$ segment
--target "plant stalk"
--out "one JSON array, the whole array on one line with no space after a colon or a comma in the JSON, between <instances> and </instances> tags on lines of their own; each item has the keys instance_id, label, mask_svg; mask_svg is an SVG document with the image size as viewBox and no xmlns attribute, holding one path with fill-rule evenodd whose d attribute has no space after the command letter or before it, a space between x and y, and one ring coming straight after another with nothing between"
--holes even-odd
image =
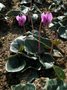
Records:
<instances>
[{"instance_id":1,"label":"plant stalk","mask_svg":"<svg viewBox=\"0 0 67 90\"><path fill-rule=\"evenodd\" d=\"M32 28L32 35L34 32L34 27L33 22L31 17L32 15L31 11L29 15L30 17ZM32 9L32 5L33 3L32 4L33 0L32 0L30 4L30 8Z\"/></svg>"},{"instance_id":2,"label":"plant stalk","mask_svg":"<svg viewBox=\"0 0 67 90\"><path fill-rule=\"evenodd\" d=\"M40 37L41 27L41 23L40 21L39 29L39 33L38 37L39 35L38 39L39 37L38 46L38 51L40 54Z\"/></svg>"},{"instance_id":3,"label":"plant stalk","mask_svg":"<svg viewBox=\"0 0 67 90\"><path fill-rule=\"evenodd\" d=\"M23 29L24 27L24 33L26 33L26 30L24 25Z\"/></svg>"}]
</instances>

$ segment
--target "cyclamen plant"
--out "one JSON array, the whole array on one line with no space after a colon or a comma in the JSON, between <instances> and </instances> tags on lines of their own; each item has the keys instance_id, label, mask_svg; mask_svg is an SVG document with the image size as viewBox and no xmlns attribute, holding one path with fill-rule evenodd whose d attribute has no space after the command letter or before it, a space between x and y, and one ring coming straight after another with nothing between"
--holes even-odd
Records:
<instances>
[{"instance_id":1,"label":"cyclamen plant","mask_svg":"<svg viewBox=\"0 0 67 90\"><path fill-rule=\"evenodd\" d=\"M22 34L22 35L18 37L14 40L12 42L10 46L10 51L14 53L15 54L10 57L9 57L7 62L5 66L6 67L6 71L13 73L21 71L23 77L24 72L27 73L28 77L26 78L30 77L28 81L28 83L29 84L21 85L21 84L14 86L11 87L12 90L15 89L16 89L20 90L21 88L26 90L28 88L34 90L36 90L35 86L34 86L30 83L29 82L33 82L34 80L35 79L39 77L40 79L40 76L45 76L43 75L47 76L44 74L48 74L47 77L53 77L57 79L57 81L49 79L49 81L47 80L43 82L46 82L46 85L45 83L43 84L47 87L42 88L48 90L48 89L53 90L54 88L54 86L56 90L58 89L62 89L63 88L63 89L67 88L67 87L64 83L62 84L62 81L60 84L59 80L61 80L61 81L65 79L65 75L63 69L58 66L57 65L55 58L54 59L55 55L57 58L58 56L54 54L58 54L57 51L59 52L58 48L52 46L56 45L55 46L59 45L58 44L54 44L53 38L54 39L56 39L56 37L52 38L49 39L49 35L48 37L47 33L51 34L51 36L55 36L52 34L53 28L52 31L49 28L50 22L51 24L53 19L53 23L54 22L52 13L49 11L41 12L41 8L40 10L35 3L33 4L31 1L34 1L32 0L28 1L30 0L26 0L25 0L26 1L22 0L22 3L23 5L20 6L22 6L20 11L19 12L19 13L16 11L17 12L15 16L16 20L20 28L24 30L22 31L26 31L20 34ZM34 0L35 1L34 2L38 2L37 4L43 0ZM26 4L27 3L30 4L30 7L27 7L25 6ZM27 71L29 71L33 72L29 75L28 73L30 73ZM35 18L36 16L37 15L38 18ZM25 32L27 31L29 30L29 32ZM42 30L43 32L40 31ZM23 3L25 3L24 5ZM33 14L37 14L35 15ZM32 16L34 15L34 17ZM39 24L40 22L40 26ZM51 71L52 69L52 73ZM64 86L62 87L60 86ZM33 6L35 7L32 7ZM23 14L20 14L21 13ZM53 40L50 40L51 39ZM49 72L46 72L47 71Z\"/></svg>"},{"instance_id":2,"label":"cyclamen plant","mask_svg":"<svg viewBox=\"0 0 67 90\"><path fill-rule=\"evenodd\" d=\"M47 13L43 12L41 15L41 21L39 29L39 37L38 50L40 53L40 36L41 24L45 25L43 26L48 26L52 21L53 17L51 12L45 12ZM24 15L18 15L17 17L16 15L16 19L18 22L19 26L23 27L26 21L26 16ZM33 23L31 18L31 23L33 27ZM34 27L31 28L34 29Z\"/></svg>"},{"instance_id":3,"label":"cyclamen plant","mask_svg":"<svg viewBox=\"0 0 67 90\"><path fill-rule=\"evenodd\" d=\"M47 26L47 30L49 25L52 21L53 20L53 16L51 12L47 11L48 12L44 12L42 13L40 18L41 18L39 29L39 31L30 32L23 35L17 38L11 43L10 50L11 51L15 53L18 53L18 56L17 54L12 57L8 58L10 59L6 64L6 70L9 72L17 72L23 70L24 72L24 70L29 68L30 66L34 68L39 71L40 70L42 70L42 68L47 69L53 68L53 69L60 80L64 80L65 76L65 75L62 69L58 67L55 65L54 65L55 63L52 53L49 52L50 49L52 52L53 48L53 45L49 39L42 36L41 33L41 27L43 24L45 28L45 30ZM22 15L24 14L20 15L17 15L16 18L17 21L19 26L22 27L24 27L25 26L26 18L27 20L26 15ZM31 25L33 30L34 30L33 23L33 21L30 21L32 25ZM17 68L15 68L17 67L13 68L13 65L16 65L19 64ZM29 16L30 20L32 20L31 16L30 18ZM26 66L28 64L30 65L28 65L26 69ZM18 62L20 63L15 63Z\"/></svg>"},{"instance_id":4,"label":"cyclamen plant","mask_svg":"<svg viewBox=\"0 0 67 90\"><path fill-rule=\"evenodd\" d=\"M39 38L38 49L39 53L40 51L40 38L41 26L42 24L46 27L48 28L48 25L52 22L53 18L53 17L52 13L47 11L46 14L44 11L41 15L41 20L39 30Z\"/></svg>"}]
</instances>

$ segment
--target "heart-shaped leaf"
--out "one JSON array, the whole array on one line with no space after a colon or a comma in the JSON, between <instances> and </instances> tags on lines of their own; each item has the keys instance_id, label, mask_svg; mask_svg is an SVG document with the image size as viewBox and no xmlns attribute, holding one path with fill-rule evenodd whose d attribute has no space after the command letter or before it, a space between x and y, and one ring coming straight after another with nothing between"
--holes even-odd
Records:
<instances>
[{"instance_id":1,"label":"heart-shaped leaf","mask_svg":"<svg viewBox=\"0 0 67 90\"><path fill-rule=\"evenodd\" d=\"M32 2L32 0L22 0L21 3L22 4L28 4Z\"/></svg>"},{"instance_id":2,"label":"heart-shaped leaf","mask_svg":"<svg viewBox=\"0 0 67 90\"><path fill-rule=\"evenodd\" d=\"M47 38L43 38L45 37L40 36L40 42L43 47L47 49L50 49L52 44L51 45L51 41ZM38 33L35 33L33 34L36 40L39 41L39 37Z\"/></svg>"},{"instance_id":3,"label":"heart-shaped leaf","mask_svg":"<svg viewBox=\"0 0 67 90\"><path fill-rule=\"evenodd\" d=\"M67 83L64 82L64 81L57 79L51 79L42 77L37 79L34 81L34 85L35 83L38 89L39 90L39 86L41 86L41 90L67 90ZM38 83L37 84L37 82L38 82Z\"/></svg>"},{"instance_id":4,"label":"heart-shaped leaf","mask_svg":"<svg viewBox=\"0 0 67 90\"><path fill-rule=\"evenodd\" d=\"M58 22L56 21L55 21L51 24L53 25L48 27L55 31L57 31L60 26L59 20Z\"/></svg>"},{"instance_id":5,"label":"heart-shaped leaf","mask_svg":"<svg viewBox=\"0 0 67 90\"><path fill-rule=\"evenodd\" d=\"M55 79L49 79L48 81L47 90L67 90L67 83L65 83L61 80Z\"/></svg>"},{"instance_id":6,"label":"heart-shaped leaf","mask_svg":"<svg viewBox=\"0 0 67 90\"><path fill-rule=\"evenodd\" d=\"M59 30L59 36L62 38L67 40L67 26L65 27L60 27Z\"/></svg>"},{"instance_id":7,"label":"heart-shaped leaf","mask_svg":"<svg viewBox=\"0 0 67 90\"><path fill-rule=\"evenodd\" d=\"M26 65L25 58L20 56L21 55L15 55L10 57L9 57L6 63L5 67L6 71L11 72L18 72L22 70L23 70Z\"/></svg>"},{"instance_id":8,"label":"heart-shaped leaf","mask_svg":"<svg viewBox=\"0 0 67 90\"><path fill-rule=\"evenodd\" d=\"M20 10L15 10L11 9L13 10L8 11L6 15L9 17L14 17L20 14Z\"/></svg>"},{"instance_id":9,"label":"heart-shaped leaf","mask_svg":"<svg viewBox=\"0 0 67 90\"><path fill-rule=\"evenodd\" d=\"M23 46L24 48L24 44L25 42L26 36L21 36L19 37L14 40L13 41L10 46L10 51L15 52L13 53L18 53L21 47Z\"/></svg>"},{"instance_id":10,"label":"heart-shaped leaf","mask_svg":"<svg viewBox=\"0 0 67 90\"><path fill-rule=\"evenodd\" d=\"M67 16L67 12L65 12L64 15Z\"/></svg>"},{"instance_id":11,"label":"heart-shaped leaf","mask_svg":"<svg viewBox=\"0 0 67 90\"><path fill-rule=\"evenodd\" d=\"M36 3L41 4L43 4L41 3L45 0L35 0Z\"/></svg>"},{"instance_id":12,"label":"heart-shaped leaf","mask_svg":"<svg viewBox=\"0 0 67 90\"><path fill-rule=\"evenodd\" d=\"M65 78L65 74L63 70L61 70L63 69L59 67L55 65L54 64L53 68L57 76L60 80L64 80Z\"/></svg>"},{"instance_id":13,"label":"heart-shaped leaf","mask_svg":"<svg viewBox=\"0 0 67 90\"><path fill-rule=\"evenodd\" d=\"M21 6L21 12L24 14L28 14L30 10L30 8L26 6L22 5L24 6Z\"/></svg>"},{"instance_id":14,"label":"heart-shaped leaf","mask_svg":"<svg viewBox=\"0 0 67 90\"><path fill-rule=\"evenodd\" d=\"M54 0L52 1L59 5L62 1L63 0Z\"/></svg>"},{"instance_id":15,"label":"heart-shaped leaf","mask_svg":"<svg viewBox=\"0 0 67 90\"><path fill-rule=\"evenodd\" d=\"M34 53L37 53L38 51L38 44L39 40L38 39L38 35L32 34L34 35L29 35L25 41L25 51L28 53L32 53L30 54ZM50 49L51 47L51 43L49 39L47 38L40 37L40 45L41 43L40 47L40 51L43 52L44 52L44 49Z\"/></svg>"},{"instance_id":16,"label":"heart-shaped leaf","mask_svg":"<svg viewBox=\"0 0 67 90\"><path fill-rule=\"evenodd\" d=\"M5 5L1 3L0 4L0 13L4 8L5 10Z\"/></svg>"},{"instance_id":17,"label":"heart-shaped leaf","mask_svg":"<svg viewBox=\"0 0 67 90\"><path fill-rule=\"evenodd\" d=\"M58 16L57 19L61 21L62 21L65 16Z\"/></svg>"},{"instance_id":18,"label":"heart-shaped leaf","mask_svg":"<svg viewBox=\"0 0 67 90\"><path fill-rule=\"evenodd\" d=\"M26 82L31 82L35 79L39 77L38 72L38 71L30 66L28 67L21 72L22 76L21 77L22 79L28 81Z\"/></svg>"},{"instance_id":19,"label":"heart-shaped leaf","mask_svg":"<svg viewBox=\"0 0 67 90\"><path fill-rule=\"evenodd\" d=\"M38 59L37 60L31 59L27 59L26 62L27 67L31 67L37 70L40 70L42 66Z\"/></svg>"},{"instance_id":20,"label":"heart-shaped leaf","mask_svg":"<svg viewBox=\"0 0 67 90\"><path fill-rule=\"evenodd\" d=\"M37 53L38 49L37 51L38 47L38 43L34 38L33 36L30 36L30 38L27 38L25 41L25 51L28 53Z\"/></svg>"},{"instance_id":21,"label":"heart-shaped leaf","mask_svg":"<svg viewBox=\"0 0 67 90\"><path fill-rule=\"evenodd\" d=\"M65 16L61 22L65 28L67 26L66 21L67 23L67 16Z\"/></svg>"},{"instance_id":22,"label":"heart-shaped leaf","mask_svg":"<svg viewBox=\"0 0 67 90\"><path fill-rule=\"evenodd\" d=\"M31 83L26 83L28 84L20 84L12 86L11 85L11 90L36 90L36 89L35 85Z\"/></svg>"},{"instance_id":23,"label":"heart-shaped leaf","mask_svg":"<svg viewBox=\"0 0 67 90\"><path fill-rule=\"evenodd\" d=\"M29 36L21 36L17 38L14 40L13 41L10 46L10 51L15 52L13 53L18 53L20 49L20 47L23 47L23 50L28 53L31 54L36 54L38 51L38 44L39 40L38 39L38 35L35 35L35 32L34 35L31 33L29 34L27 35ZM40 47L41 45L40 49L41 47L41 52L44 52L44 49L50 49L51 47L51 43L49 39L47 38L40 37L40 45L41 43ZM38 33L37 32L37 34L38 34Z\"/></svg>"},{"instance_id":24,"label":"heart-shaped leaf","mask_svg":"<svg viewBox=\"0 0 67 90\"><path fill-rule=\"evenodd\" d=\"M49 69L53 67L54 63L54 59L53 58L49 53L45 53L43 56L42 54L39 60L41 64L46 68L44 69Z\"/></svg>"}]
</instances>

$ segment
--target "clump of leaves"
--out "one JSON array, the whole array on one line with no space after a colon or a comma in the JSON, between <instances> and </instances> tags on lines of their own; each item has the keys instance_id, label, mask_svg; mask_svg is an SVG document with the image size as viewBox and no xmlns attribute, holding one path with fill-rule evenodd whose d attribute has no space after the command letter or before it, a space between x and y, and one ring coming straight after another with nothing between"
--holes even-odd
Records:
<instances>
[{"instance_id":1,"label":"clump of leaves","mask_svg":"<svg viewBox=\"0 0 67 90\"><path fill-rule=\"evenodd\" d=\"M20 84L11 86L11 90L23 90L21 89L26 90L40 90L38 89L43 90L66 90L67 88L67 83L65 83L61 80L57 79L53 79L45 78L42 77L37 79L34 81L34 84L28 83L25 84L21 83Z\"/></svg>"},{"instance_id":2,"label":"clump of leaves","mask_svg":"<svg viewBox=\"0 0 67 90\"><path fill-rule=\"evenodd\" d=\"M38 38L38 33L36 30L34 34L33 35L30 31L28 34L28 35L21 36L17 38L11 43L10 50L15 53L18 54L9 58L8 59L7 63L6 64L6 70L9 72L17 72L22 70L23 72L26 68L30 67L34 68L38 71L42 69L42 66L44 69L48 69L53 68L58 78L62 80L65 78L65 75L62 69L56 66L54 66L55 62L54 58L53 57L49 52L49 51L51 48L51 43L49 39L47 38L43 38L45 37L40 36L40 53L38 50L38 41L39 43ZM59 71L59 72L57 71L58 69Z\"/></svg>"},{"instance_id":3,"label":"clump of leaves","mask_svg":"<svg viewBox=\"0 0 67 90\"><path fill-rule=\"evenodd\" d=\"M56 66L56 62L53 56L55 55L54 52L58 53L60 51L56 50L55 51L56 47L53 47L54 44L57 45L57 42L54 42L54 43L47 37L49 36L43 36L41 32L41 24L45 24L43 25L43 29L45 25L45 27L49 27L48 26L51 22L53 18L52 13L48 12L47 13L45 12L41 14L41 12L39 8L38 9L37 4L42 5L43 1L41 0L34 0L32 4L32 0L28 1L29 0L22 0L20 6L17 10L12 10L7 13L7 16L11 17L15 17L16 18L18 14L20 16L18 17L25 15L26 15L27 21L29 23L31 23L32 32L25 32L25 34L21 36L20 36L14 40L12 42L10 46L10 51L14 53L15 55L12 56L8 58L8 62L7 60L6 65L5 67L7 71L12 73L15 72L21 72L19 71L23 72L29 69L29 68L33 68L38 72L44 68L44 70L48 69L48 70L52 68L52 69L54 72L55 76L57 76L57 79L61 80L61 81L65 79L65 75L63 70L58 66ZM62 17L58 17L53 20L52 26L49 26L58 32L58 33L62 38L62 36L67 34L65 34L66 32L66 28L63 27L67 27L66 26L64 22L67 20L63 18L67 18L66 17L64 14ZM18 85L17 87L17 85L13 87L11 88L15 90L16 89L20 90L22 89L27 90L27 83L26 85L22 86L24 85ZM56 9L57 10L53 9L58 12L57 5L61 10L62 6L62 1L60 2L59 0L59 2L55 0L53 1L57 3L56 4L54 3ZM40 24L39 30L36 25L36 27L35 28L35 24L38 20ZM49 87L51 86L51 89L53 89L53 86L49 85L47 83L47 90L49 90ZM21 23L22 24L23 20L20 19L23 17L19 18L18 23ZM63 30L59 30L62 28L60 28L61 26L65 29L63 33L60 32ZM53 7L51 6L48 8L50 9ZM57 87L57 83L56 86L56 90L58 90ZM22 25L18 24L22 27L24 25ZM35 88L31 90L36 90ZM40 15L41 17L41 22L40 19ZM67 36L63 37L66 38L66 37ZM26 20L25 18L25 20L24 23ZM24 28L25 30L25 25ZM37 30L34 29L36 28ZM34 24L34 28L33 26ZM29 25L30 27L30 24ZM29 88L30 90L30 87Z\"/></svg>"},{"instance_id":4,"label":"clump of leaves","mask_svg":"<svg viewBox=\"0 0 67 90\"><path fill-rule=\"evenodd\" d=\"M62 81L63 80L58 80L54 79L52 80L50 79L48 83L47 90L66 90L67 88L67 84Z\"/></svg>"},{"instance_id":5,"label":"clump of leaves","mask_svg":"<svg viewBox=\"0 0 67 90\"><path fill-rule=\"evenodd\" d=\"M63 14L66 10L66 7L63 1L64 0L53 0L53 1L49 7L49 8L53 13L54 16L63 15ZM60 12L60 13L59 14L59 12ZM63 13L62 14L62 12L63 12Z\"/></svg>"},{"instance_id":6,"label":"clump of leaves","mask_svg":"<svg viewBox=\"0 0 67 90\"><path fill-rule=\"evenodd\" d=\"M66 90L67 88L67 83L63 82L62 80L56 79L51 79L42 77L37 79L34 81L35 86L36 84L36 89L39 90L39 89L42 90Z\"/></svg>"},{"instance_id":7,"label":"clump of leaves","mask_svg":"<svg viewBox=\"0 0 67 90\"><path fill-rule=\"evenodd\" d=\"M66 40L67 39L66 35L67 36L66 34L67 26L65 22L67 22L67 16L65 15L61 16L59 16L54 19L51 25L48 26L51 28L52 28L52 30L56 31L59 35L60 37Z\"/></svg>"}]
</instances>

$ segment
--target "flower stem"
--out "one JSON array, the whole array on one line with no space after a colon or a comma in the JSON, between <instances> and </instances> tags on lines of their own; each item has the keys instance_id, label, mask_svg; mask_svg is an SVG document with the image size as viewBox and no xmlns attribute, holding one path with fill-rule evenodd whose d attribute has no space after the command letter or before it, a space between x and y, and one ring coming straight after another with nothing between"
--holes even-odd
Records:
<instances>
[{"instance_id":1,"label":"flower stem","mask_svg":"<svg viewBox=\"0 0 67 90\"><path fill-rule=\"evenodd\" d=\"M31 22L32 28L32 35L34 32L34 27L33 22L31 17L32 15L31 11L29 14ZM32 8L32 2L34 1L31 1L30 6L31 10Z\"/></svg>"},{"instance_id":2,"label":"flower stem","mask_svg":"<svg viewBox=\"0 0 67 90\"><path fill-rule=\"evenodd\" d=\"M26 33L26 30L24 25L23 29L24 27L24 33Z\"/></svg>"},{"instance_id":3,"label":"flower stem","mask_svg":"<svg viewBox=\"0 0 67 90\"><path fill-rule=\"evenodd\" d=\"M53 39L52 42L50 53L52 56L53 46Z\"/></svg>"},{"instance_id":4,"label":"flower stem","mask_svg":"<svg viewBox=\"0 0 67 90\"><path fill-rule=\"evenodd\" d=\"M34 28L32 19L31 17L31 21L32 29L32 33L34 33Z\"/></svg>"},{"instance_id":5,"label":"flower stem","mask_svg":"<svg viewBox=\"0 0 67 90\"><path fill-rule=\"evenodd\" d=\"M33 2L32 4L33 0L31 0L30 7L31 9Z\"/></svg>"},{"instance_id":6,"label":"flower stem","mask_svg":"<svg viewBox=\"0 0 67 90\"><path fill-rule=\"evenodd\" d=\"M39 38L38 43L38 51L40 54L40 38L41 26L41 21L39 27L39 31L38 40Z\"/></svg>"}]
</instances>

